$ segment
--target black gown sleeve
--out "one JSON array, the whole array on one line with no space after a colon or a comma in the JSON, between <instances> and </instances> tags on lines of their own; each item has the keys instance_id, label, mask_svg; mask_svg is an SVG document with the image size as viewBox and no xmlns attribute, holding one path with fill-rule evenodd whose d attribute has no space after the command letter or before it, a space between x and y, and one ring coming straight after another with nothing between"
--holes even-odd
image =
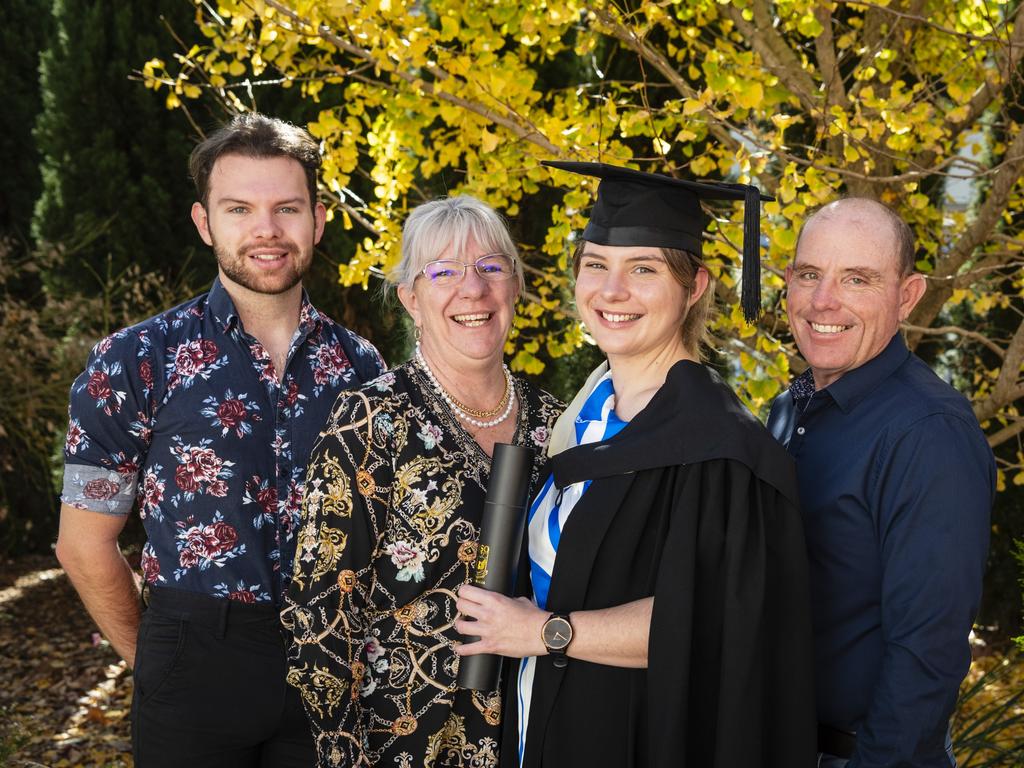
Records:
<instances>
[{"instance_id":1,"label":"black gown sleeve","mask_svg":"<svg viewBox=\"0 0 1024 768\"><path fill-rule=\"evenodd\" d=\"M649 645L648 692L648 746L651 765L711 768L810 768L816 760L816 728L811 670L812 653L806 556L802 525L797 508L771 485L756 477L745 465L725 458L682 467L676 477L673 514L657 575Z\"/></svg>"}]
</instances>

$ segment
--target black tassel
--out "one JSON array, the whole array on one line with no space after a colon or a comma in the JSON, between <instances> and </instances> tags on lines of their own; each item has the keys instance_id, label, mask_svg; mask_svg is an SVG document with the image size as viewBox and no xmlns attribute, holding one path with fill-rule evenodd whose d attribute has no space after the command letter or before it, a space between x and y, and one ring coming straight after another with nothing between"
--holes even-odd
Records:
<instances>
[{"instance_id":1,"label":"black tassel","mask_svg":"<svg viewBox=\"0 0 1024 768\"><path fill-rule=\"evenodd\" d=\"M745 190L744 209L744 227L741 290L741 306L745 320L750 324L756 323L761 315L760 273L760 192L755 186L747 186Z\"/></svg>"}]
</instances>

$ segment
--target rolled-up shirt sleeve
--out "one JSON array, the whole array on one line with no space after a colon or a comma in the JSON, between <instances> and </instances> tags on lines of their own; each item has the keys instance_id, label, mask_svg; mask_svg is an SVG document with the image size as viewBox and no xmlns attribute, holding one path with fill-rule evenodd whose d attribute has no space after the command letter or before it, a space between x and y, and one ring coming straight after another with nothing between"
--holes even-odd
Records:
<instances>
[{"instance_id":1,"label":"rolled-up shirt sleeve","mask_svg":"<svg viewBox=\"0 0 1024 768\"><path fill-rule=\"evenodd\" d=\"M64 474L61 503L106 514L125 515L131 511L136 495L141 465L148 450L153 406L154 369L145 332L124 329L100 341L90 353L85 369L71 387L68 428L64 449Z\"/></svg>"},{"instance_id":2,"label":"rolled-up shirt sleeve","mask_svg":"<svg viewBox=\"0 0 1024 768\"><path fill-rule=\"evenodd\" d=\"M995 474L993 456L978 426L950 414L933 414L916 422L893 442L890 451L880 457L874 493L881 561L883 660L867 716L858 729L856 750L849 768L879 768L883 766L948 766L943 744L948 722L955 707L959 686L969 667L971 658L968 638L979 604L989 540L990 512L994 494Z\"/></svg>"}]
</instances>

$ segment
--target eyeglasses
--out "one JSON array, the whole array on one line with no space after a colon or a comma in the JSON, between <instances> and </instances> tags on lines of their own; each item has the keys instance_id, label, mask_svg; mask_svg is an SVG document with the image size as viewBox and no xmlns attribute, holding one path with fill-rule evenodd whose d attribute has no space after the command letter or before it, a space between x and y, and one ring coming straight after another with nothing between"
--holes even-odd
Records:
<instances>
[{"instance_id":1,"label":"eyeglasses","mask_svg":"<svg viewBox=\"0 0 1024 768\"><path fill-rule=\"evenodd\" d=\"M491 282L499 282L507 280L513 277L515 272L515 259L502 253L483 255L470 265L454 260L437 260L429 262L420 270L420 274L429 279L432 285L443 286L456 284L462 280L471 265L482 279Z\"/></svg>"}]
</instances>

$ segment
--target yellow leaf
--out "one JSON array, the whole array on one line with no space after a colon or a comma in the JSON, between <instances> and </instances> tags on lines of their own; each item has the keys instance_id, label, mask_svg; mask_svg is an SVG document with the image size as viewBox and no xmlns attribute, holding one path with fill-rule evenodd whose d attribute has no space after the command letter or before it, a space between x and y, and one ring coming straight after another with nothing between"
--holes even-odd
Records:
<instances>
[{"instance_id":1,"label":"yellow leaf","mask_svg":"<svg viewBox=\"0 0 1024 768\"><path fill-rule=\"evenodd\" d=\"M930 202L927 195L918 193L910 196L908 200L910 207L916 210L921 210L928 207Z\"/></svg>"},{"instance_id":2,"label":"yellow leaf","mask_svg":"<svg viewBox=\"0 0 1024 768\"><path fill-rule=\"evenodd\" d=\"M773 114L770 118L773 124L780 130L785 130L790 125L798 122L802 122L802 118L799 116L779 113L781 114Z\"/></svg>"},{"instance_id":3,"label":"yellow leaf","mask_svg":"<svg viewBox=\"0 0 1024 768\"><path fill-rule=\"evenodd\" d=\"M822 34L823 28L821 24L812 13L808 12L798 20L797 27L800 33L811 38L815 38Z\"/></svg>"},{"instance_id":4,"label":"yellow leaf","mask_svg":"<svg viewBox=\"0 0 1024 768\"><path fill-rule=\"evenodd\" d=\"M458 19L446 15L441 17L441 40L450 40L456 37L459 32L459 23Z\"/></svg>"},{"instance_id":5,"label":"yellow leaf","mask_svg":"<svg viewBox=\"0 0 1024 768\"><path fill-rule=\"evenodd\" d=\"M481 134L481 145L484 152L489 153L493 152L497 147L500 141L497 135L484 129Z\"/></svg>"},{"instance_id":6,"label":"yellow leaf","mask_svg":"<svg viewBox=\"0 0 1024 768\"><path fill-rule=\"evenodd\" d=\"M780 384L776 379L763 377L748 379L747 388L752 397L763 402L772 398L780 391Z\"/></svg>"},{"instance_id":7,"label":"yellow leaf","mask_svg":"<svg viewBox=\"0 0 1024 768\"><path fill-rule=\"evenodd\" d=\"M715 161L706 155L702 155L691 162L689 168L696 176L704 176L716 169L716 165Z\"/></svg>"},{"instance_id":8,"label":"yellow leaf","mask_svg":"<svg viewBox=\"0 0 1024 768\"><path fill-rule=\"evenodd\" d=\"M704 102L699 99L686 99L683 104L683 114L687 116L695 114L703 110L705 106Z\"/></svg>"},{"instance_id":9,"label":"yellow leaf","mask_svg":"<svg viewBox=\"0 0 1024 768\"><path fill-rule=\"evenodd\" d=\"M758 82L746 82L741 84L737 91L735 100L738 105L744 108L751 109L760 105L764 99L764 93L762 85Z\"/></svg>"},{"instance_id":10,"label":"yellow leaf","mask_svg":"<svg viewBox=\"0 0 1024 768\"><path fill-rule=\"evenodd\" d=\"M533 355L521 348L512 359L510 366L513 370L525 372L530 375L536 375L543 371L545 366L543 362Z\"/></svg>"},{"instance_id":11,"label":"yellow leaf","mask_svg":"<svg viewBox=\"0 0 1024 768\"><path fill-rule=\"evenodd\" d=\"M789 203L793 201L796 196L796 187L788 177L784 177L780 183L778 190L778 198L784 203Z\"/></svg>"},{"instance_id":12,"label":"yellow leaf","mask_svg":"<svg viewBox=\"0 0 1024 768\"><path fill-rule=\"evenodd\" d=\"M771 238L774 243L781 249L785 251L791 251L795 246L797 239L795 229L779 227L773 230Z\"/></svg>"}]
</instances>

